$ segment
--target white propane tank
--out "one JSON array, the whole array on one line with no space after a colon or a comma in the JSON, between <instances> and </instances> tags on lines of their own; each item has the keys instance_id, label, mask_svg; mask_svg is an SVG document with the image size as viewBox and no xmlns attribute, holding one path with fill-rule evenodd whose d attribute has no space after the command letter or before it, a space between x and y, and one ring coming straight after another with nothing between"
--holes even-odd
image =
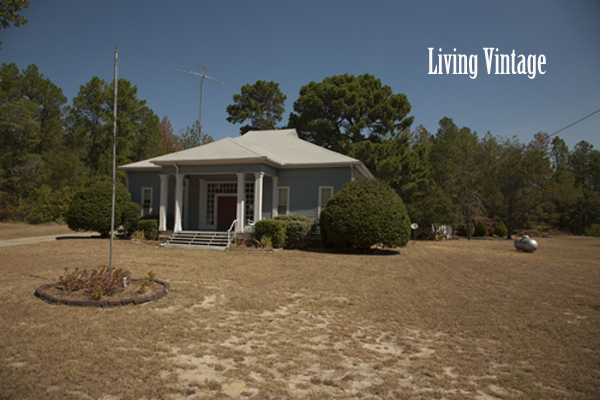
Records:
<instances>
[{"instance_id":1,"label":"white propane tank","mask_svg":"<svg viewBox=\"0 0 600 400\"><path fill-rule=\"evenodd\" d=\"M514 245L517 250L520 250L526 252L535 252L538 248L538 244L536 240L531 239L528 235L524 235L523 237L514 241Z\"/></svg>"}]
</instances>

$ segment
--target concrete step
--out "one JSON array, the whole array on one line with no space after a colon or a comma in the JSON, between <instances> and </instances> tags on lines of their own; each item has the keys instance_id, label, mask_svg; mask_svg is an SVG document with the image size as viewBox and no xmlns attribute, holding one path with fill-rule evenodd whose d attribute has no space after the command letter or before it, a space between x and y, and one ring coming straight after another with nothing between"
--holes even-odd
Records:
<instances>
[{"instance_id":1,"label":"concrete step","mask_svg":"<svg viewBox=\"0 0 600 400\"><path fill-rule=\"evenodd\" d=\"M212 249L223 250L227 248L229 244L227 232L205 231L179 231L181 232L172 233L164 246L167 247L176 247L195 248Z\"/></svg>"}]
</instances>

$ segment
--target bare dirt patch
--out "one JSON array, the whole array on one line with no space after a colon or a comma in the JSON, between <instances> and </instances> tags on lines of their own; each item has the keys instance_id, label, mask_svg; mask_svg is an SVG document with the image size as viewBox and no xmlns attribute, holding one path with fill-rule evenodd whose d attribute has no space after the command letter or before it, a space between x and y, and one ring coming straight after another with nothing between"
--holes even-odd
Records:
<instances>
[{"instance_id":1,"label":"bare dirt patch","mask_svg":"<svg viewBox=\"0 0 600 400\"><path fill-rule=\"evenodd\" d=\"M359 255L298 251L264 252L221 252L142 246L120 241L115 243L116 266L129 269L134 276L143 276L150 270L171 283L169 296L157 302L111 309L73 308L42 303L32 295L36 287L57 279L65 267L89 268L106 262L109 242L105 240L43 243L22 248L0 248L0 321L0 398L132 398L199 399L203 398L298 399L348 398L466 399L557 398L594 399L600 397L600 239L563 237L539 239L540 249L532 254L517 252L509 240L422 242L412 243L395 255Z\"/></svg>"}]
</instances>

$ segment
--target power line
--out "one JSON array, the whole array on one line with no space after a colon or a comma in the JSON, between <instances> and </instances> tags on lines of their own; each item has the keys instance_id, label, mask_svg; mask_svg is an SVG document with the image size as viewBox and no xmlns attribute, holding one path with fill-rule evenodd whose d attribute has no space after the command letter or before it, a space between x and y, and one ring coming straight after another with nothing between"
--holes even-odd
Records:
<instances>
[{"instance_id":1,"label":"power line","mask_svg":"<svg viewBox=\"0 0 600 400\"><path fill-rule=\"evenodd\" d=\"M549 135L551 137L559 133L576 124L599 112L600 112L600 109L597 110L576 121L557 131Z\"/></svg>"}]
</instances>

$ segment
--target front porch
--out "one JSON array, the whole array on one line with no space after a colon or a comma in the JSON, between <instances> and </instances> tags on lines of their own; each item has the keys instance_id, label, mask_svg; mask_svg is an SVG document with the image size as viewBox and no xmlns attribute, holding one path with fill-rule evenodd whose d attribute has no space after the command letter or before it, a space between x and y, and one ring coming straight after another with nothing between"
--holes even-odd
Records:
<instances>
[{"instance_id":1,"label":"front porch","mask_svg":"<svg viewBox=\"0 0 600 400\"><path fill-rule=\"evenodd\" d=\"M175 171L171 172L165 167L160 175L160 197L158 217L159 221L159 231L163 232L171 229L175 234L184 231L203 232L228 231L235 220L234 232L243 232L256 221L276 216L278 211L279 197L278 177L261 171L253 172L217 173L210 174L204 173L196 173L190 169L186 170L176 165ZM168 218L172 224L167 225Z\"/></svg>"}]
</instances>

